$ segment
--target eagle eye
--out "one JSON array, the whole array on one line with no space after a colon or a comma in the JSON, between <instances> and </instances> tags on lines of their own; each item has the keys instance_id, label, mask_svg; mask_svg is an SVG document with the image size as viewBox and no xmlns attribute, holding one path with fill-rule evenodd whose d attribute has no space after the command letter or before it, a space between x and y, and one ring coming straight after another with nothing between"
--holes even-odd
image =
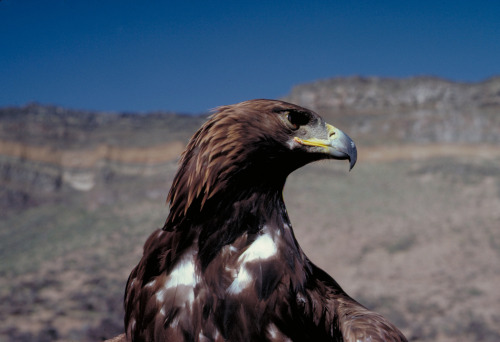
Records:
<instances>
[{"instance_id":1,"label":"eagle eye","mask_svg":"<svg viewBox=\"0 0 500 342\"><path fill-rule=\"evenodd\" d=\"M310 120L310 115L307 113L292 110L288 112L287 117L288 120L292 126L294 130L298 129L300 126L308 124Z\"/></svg>"}]
</instances>

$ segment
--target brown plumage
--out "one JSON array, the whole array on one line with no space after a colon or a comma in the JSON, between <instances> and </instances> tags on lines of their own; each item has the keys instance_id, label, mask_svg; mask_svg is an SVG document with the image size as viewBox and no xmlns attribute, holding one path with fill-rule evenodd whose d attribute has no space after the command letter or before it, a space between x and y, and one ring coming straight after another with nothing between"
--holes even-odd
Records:
<instances>
[{"instance_id":1,"label":"brown plumage","mask_svg":"<svg viewBox=\"0 0 500 342\"><path fill-rule=\"evenodd\" d=\"M143 257L129 277L125 295L125 315L126 337L131 341L406 341L402 333L382 316L368 310L349 297L333 279L308 259L295 239L282 197L282 191L288 174L307 163L322 159L349 159L351 167L356 163L356 147L350 138L335 127L328 125L314 112L286 102L267 100L252 100L218 109L191 139L182 157L168 197L170 212L163 229L155 231L145 243Z\"/></svg>"}]
</instances>

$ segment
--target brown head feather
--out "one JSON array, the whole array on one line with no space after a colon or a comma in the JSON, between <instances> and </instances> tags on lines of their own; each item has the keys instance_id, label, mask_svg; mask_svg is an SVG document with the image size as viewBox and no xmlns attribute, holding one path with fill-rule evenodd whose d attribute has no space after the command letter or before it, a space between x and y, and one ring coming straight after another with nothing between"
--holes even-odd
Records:
<instances>
[{"instance_id":1,"label":"brown head feather","mask_svg":"<svg viewBox=\"0 0 500 342\"><path fill-rule=\"evenodd\" d=\"M187 214L194 202L198 202L197 210L202 210L206 202L222 189L228 186L229 182L245 169L259 161L251 159L258 149L268 148L267 158L277 158L277 153L285 153L276 142L284 143L291 132L280 120L276 112L282 109L301 107L280 101L252 100L229 106L224 106L217 108L216 112L210 116L207 122L195 133L181 157L179 170L175 177L167 199L170 204L170 213L166 226L172 224L179 218ZM266 153L260 153L259 158L266 155Z\"/></svg>"}]
</instances>

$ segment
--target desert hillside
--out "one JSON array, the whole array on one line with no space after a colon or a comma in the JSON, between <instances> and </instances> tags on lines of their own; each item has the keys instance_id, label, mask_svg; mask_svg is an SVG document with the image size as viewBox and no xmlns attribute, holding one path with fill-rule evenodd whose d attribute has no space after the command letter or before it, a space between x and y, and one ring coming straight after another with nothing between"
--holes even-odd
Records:
<instances>
[{"instance_id":1,"label":"desert hillside","mask_svg":"<svg viewBox=\"0 0 500 342\"><path fill-rule=\"evenodd\" d=\"M500 77L477 83L456 83L429 77L394 79L352 77L329 79L296 86L284 99L312 109L350 135L357 142L359 153L358 163L350 173L345 162L329 161L310 165L290 175L285 190L285 199L297 239L310 258L332 275L347 292L366 306L388 316L413 341L500 341L500 125ZM86 112L30 103L22 108L0 108L0 341L99 341L122 332L122 297L128 274L140 257L143 243L151 231L163 224L168 212L165 201L179 155L189 138L207 117L163 112L142 114Z\"/></svg>"}]
</instances>

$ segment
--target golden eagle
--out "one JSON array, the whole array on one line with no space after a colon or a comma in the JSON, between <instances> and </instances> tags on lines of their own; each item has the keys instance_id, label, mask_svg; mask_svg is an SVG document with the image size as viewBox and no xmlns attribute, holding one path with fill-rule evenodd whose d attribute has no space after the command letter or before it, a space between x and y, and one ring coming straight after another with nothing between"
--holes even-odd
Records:
<instances>
[{"instance_id":1,"label":"golden eagle","mask_svg":"<svg viewBox=\"0 0 500 342\"><path fill-rule=\"evenodd\" d=\"M142 259L130 274L125 293L125 316L126 338L130 341L406 341L402 333L382 316L368 310L347 295L333 278L312 263L304 253L295 238L282 196L282 192L287 176L296 169L308 163L323 159L349 159L351 169L356 162L357 152L354 142L340 130L328 124L313 111L286 102L271 100L253 100L220 107L194 135L183 154L168 197L170 211L164 227L152 233L145 243Z\"/></svg>"}]
</instances>

